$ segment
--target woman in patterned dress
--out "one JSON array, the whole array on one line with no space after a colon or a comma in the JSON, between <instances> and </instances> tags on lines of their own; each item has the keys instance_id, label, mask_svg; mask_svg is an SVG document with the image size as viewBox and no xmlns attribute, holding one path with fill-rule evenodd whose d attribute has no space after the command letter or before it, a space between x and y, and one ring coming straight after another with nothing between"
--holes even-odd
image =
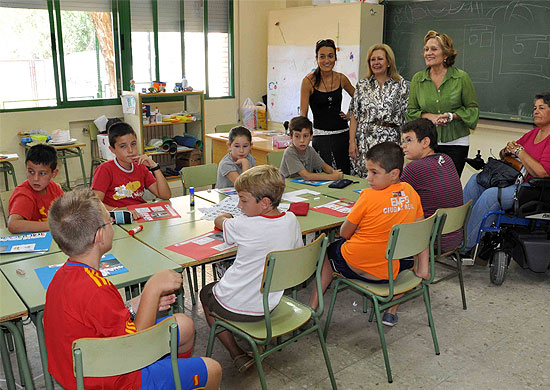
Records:
<instances>
[{"instance_id":1,"label":"woman in patterned dress","mask_svg":"<svg viewBox=\"0 0 550 390\"><path fill-rule=\"evenodd\" d=\"M369 67L366 77L358 82L350 107L350 113L349 154L352 159L352 174L357 176L366 177L367 173L365 157L368 150L375 145L387 141L400 143L401 139L400 127L404 122L408 99L409 85L397 72L395 64L395 57L391 48L384 44L378 44L371 47L368 52L367 59Z\"/></svg>"}]
</instances>

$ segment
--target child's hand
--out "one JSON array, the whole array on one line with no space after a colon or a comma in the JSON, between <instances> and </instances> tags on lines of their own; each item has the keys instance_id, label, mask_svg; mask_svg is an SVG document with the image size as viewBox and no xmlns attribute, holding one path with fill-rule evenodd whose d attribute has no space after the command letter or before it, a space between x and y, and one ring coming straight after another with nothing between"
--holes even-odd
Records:
<instances>
[{"instance_id":1,"label":"child's hand","mask_svg":"<svg viewBox=\"0 0 550 390\"><path fill-rule=\"evenodd\" d=\"M136 221L142 217L142 216L137 210L133 209L134 210L130 210L130 211L132 215L133 221Z\"/></svg>"},{"instance_id":2,"label":"child's hand","mask_svg":"<svg viewBox=\"0 0 550 390\"><path fill-rule=\"evenodd\" d=\"M176 302L176 295L174 294L168 294L170 295L165 295L160 297L158 311L162 311L170 309L171 305Z\"/></svg>"},{"instance_id":3,"label":"child's hand","mask_svg":"<svg viewBox=\"0 0 550 390\"><path fill-rule=\"evenodd\" d=\"M233 215L229 213L222 213L218 216L222 216L226 218L233 218Z\"/></svg>"},{"instance_id":4,"label":"child's hand","mask_svg":"<svg viewBox=\"0 0 550 390\"><path fill-rule=\"evenodd\" d=\"M181 288L183 281L182 275L172 270L166 269L156 273L151 277L147 283L149 287L154 289L159 296L163 296Z\"/></svg>"},{"instance_id":5,"label":"child's hand","mask_svg":"<svg viewBox=\"0 0 550 390\"><path fill-rule=\"evenodd\" d=\"M332 180L342 179L344 175L342 171L338 169L334 169L332 174L330 174Z\"/></svg>"},{"instance_id":6,"label":"child's hand","mask_svg":"<svg viewBox=\"0 0 550 390\"><path fill-rule=\"evenodd\" d=\"M243 172L249 169L250 168L250 164L247 158L241 158L243 159L239 159L236 161L234 162L238 165L241 166Z\"/></svg>"},{"instance_id":7,"label":"child's hand","mask_svg":"<svg viewBox=\"0 0 550 390\"><path fill-rule=\"evenodd\" d=\"M134 161L139 165L143 164L145 166L149 168L153 168L157 166L158 165L150 156L146 155L141 155L133 158Z\"/></svg>"}]
</instances>

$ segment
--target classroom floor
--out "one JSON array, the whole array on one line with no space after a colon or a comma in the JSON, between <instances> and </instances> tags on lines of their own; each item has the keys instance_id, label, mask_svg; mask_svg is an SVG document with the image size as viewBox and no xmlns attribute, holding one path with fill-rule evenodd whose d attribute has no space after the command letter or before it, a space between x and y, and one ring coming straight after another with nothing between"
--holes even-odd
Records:
<instances>
[{"instance_id":1,"label":"classroom floor","mask_svg":"<svg viewBox=\"0 0 550 390\"><path fill-rule=\"evenodd\" d=\"M489 283L488 267L475 266L465 267L465 275L468 310L462 310L457 278L432 286L431 295L434 319L441 351L439 356L435 355L422 300L417 299L400 306L399 323L393 328L384 327L394 379L393 385L387 383L380 345L375 323L369 323L362 311L361 298L348 290L339 294L332 325L327 338L327 344L339 389L523 389L550 388L550 357L547 352L550 348L550 327L549 274L537 274L521 269L513 262L504 284L498 288ZM264 360L263 364L269 389L331 389L317 337L311 336ZM223 367L222 389L260 389L257 372L254 367L241 375L234 368L227 352L216 342L213 356ZM186 313L192 316L197 332L195 356L205 354L208 330L200 305L193 307L188 298L185 303ZM32 369L38 390L44 388L34 327L28 324L25 329ZM309 296L309 288L298 295L302 298ZM6 382L0 379L0 389L6 389ZM4 377L0 367L0 377Z\"/></svg>"}]
</instances>

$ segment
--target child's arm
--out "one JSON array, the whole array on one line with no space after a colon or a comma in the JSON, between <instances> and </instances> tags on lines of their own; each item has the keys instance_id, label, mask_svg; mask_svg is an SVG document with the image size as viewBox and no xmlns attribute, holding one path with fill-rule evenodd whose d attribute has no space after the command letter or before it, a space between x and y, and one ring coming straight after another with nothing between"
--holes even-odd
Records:
<instances>
[{"instance_id":1,"label":"child's arm","mask_svg":"<svg viewBox=\"0 0 550 390\"><path fill-rule=\"evenodd\" d=\"M323 161L323 165L322 169L325 173L333 175L337 175L336 179L340 179L343 178L343 174L340 169L335 169L331 166L324 162Z\"/></svg>"},{"instance_id":2,"label":"child's arm","mask_svg":"<svg viewBox=\"0 0 550 390\"><path fill-rule=\"evenodd\" d=\"M24 219L21 215L17 214L10 214L8 221L8 229L11 233L15 233L30 232L28 233L49 231L49 226L47 221L31 221Z\"/></svg>"},{"instance_id":3,"label":"child's arm","mask_svg":"<svg viewBox=\"0 0 550 390\"><path fill-rule=\"evenodd\" d=\"M242 168L242 172L244 172L250 169L250 163L247 158L243 158L236 161L235 160L235 164L241 166ZM236 171L230 171L226 176L233 184L239 176L240 174Z\"/></svg>"},{"instance_id":4,"label":"child's arm","mask_svg":"<svg viewBox=\"0 0 550 390\"><path fill-rule=\"evenodd\" d=\"M350 239L357 229L357 225L356 225L352 223L348 220L346 219L342 225L340 231L340 236L346 240Z\"/></svg>"},{"instance_id":5,"label":"child's arm","mask_svg":"<svg viewBox=\"0 0 550 390\"><path fill-rule=\"evenodd\" d=\"M165 295L160 297L158 308L158 311L162 311L170 309L171 305L176 302L176 294L172 293L172 294ZM139 305L141 300L141 295L128 300L130 301L127 302L132 306L133 310L137 313L139 309Z\"/></svg>"},{"instance_id":6,"label":"child's arm","mask_svg":"<svg viewBox=\"0 0 550 390\"><path fill-rule=\"evenodd\" d=\"M154 324L161 299L161 297L181 288L183 282L182 275L172 270L162 270L153 275L146 284L140 297L139 308L134 322L138 331L148 328Z\"/></svg>"},{"instance_id":7,"label":"child's arm","mask_svg":"<svg viewBox=\"0 0 550 390\"><path fill-rule=\"evenodd\" d=\"M101 191L94 189L92 189L92 190L98 199L102 202L105 207L107 211L109 211L117 209L117 207L115 207L105 204L103 201L105 197L105 193Z\"/></svg>"},{"instance_id":8,"label":"child's arm","mask_svg":"<svg viewBox=\"0 0 550 390\"><path fill-rule=\"evenodd\" d=\"M339 179L343 177L343 173L339 170L333 170L331 167L332 173L316 173L310 172L305 169L300 170L298 173L304 180L334 180Z\"/></svg>"},{"instance_id":9,"label":"child's arm","mask_svg":"<svg viewBox=\"0 0 550 390\"><path fill-rule=\"evenodd\" d=\"M216 217L214 223L216 228L220 229L218 230L223 230L223 223L226 219L233 218L233 217L231 214L227 213L222 213Z\"/></svg>"},{"instance_id":10,"label":"child's arm","mask_svg":"<svg viewBox=\"0 0 550 390\"><path fill-rule=\"evenodd\" d=\"M160 169L153 171L153 174L156 180L153 184L148 187L148 190L152 192L156 197L167 200L171 198L171 191L169 186L165 178ZM138 164L142 164L148 168L154 168L159 165L149 156L146 155L136 156L135 160Z\"/></svg>"}]
</instances>

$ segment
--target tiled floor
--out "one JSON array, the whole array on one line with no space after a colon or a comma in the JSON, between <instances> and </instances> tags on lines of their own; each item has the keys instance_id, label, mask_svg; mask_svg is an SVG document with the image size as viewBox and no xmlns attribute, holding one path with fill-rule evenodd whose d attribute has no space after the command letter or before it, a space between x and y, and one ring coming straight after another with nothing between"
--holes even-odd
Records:
<instances>
[{"instance_id":1,"label":"tiled floor","mask_svg":"<svg viewBox=\"0 0 550 390\"><path fill-rule=\"evenodd\" d=\"M521 269L513 262L504 284L499 287L490 284L488 268L477 266L465 267L465 275L468 310L462 310L457 279L452 279L431 287L431 294L433 311L441 352L439 356L435 355L422 299L417 299L400 307L399 322L394 328L385 328L394 379L393 385L387 383L378 335L374 323L369 323L362 311L361 297L347 290L339 295L327 343L339 389L544 389L550 388L550 302L549 298L550 274L537 274ZM263 364L269 389L330 389L330 384L318 340L313 336L298 342L264 360ZM244 374L239 374L234 368L227 352L216 341L213 357L222 363L223 371L222 389L256 389L260 387L256 370L252 368ZM197 332L195 355L205 354L208 330L200 305L192 308L190 300L186 300L186 312L194 319ZM28 324L25 328L30 358L37 388L43 389L44 383L40 368L34 327ZM0 389L6 389L6 383L0 378ZM308 297L309 289L300 293L300 297Z\"/></svg>"}]
</instances>

